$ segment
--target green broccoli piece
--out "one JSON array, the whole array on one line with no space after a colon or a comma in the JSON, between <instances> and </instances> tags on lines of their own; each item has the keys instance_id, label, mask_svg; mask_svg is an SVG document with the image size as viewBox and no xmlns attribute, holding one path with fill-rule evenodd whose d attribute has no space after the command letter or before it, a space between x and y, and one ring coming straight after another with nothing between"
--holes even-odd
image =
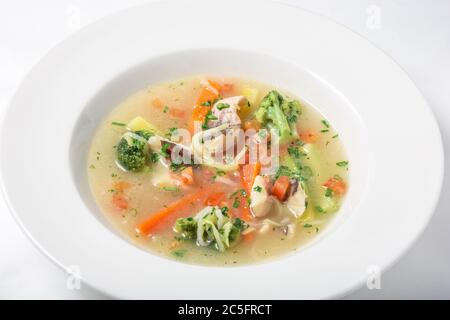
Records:
<instances>
[{"instance_id":1,"label":"green broccoli piece","mask_svg":"<svg viewBox=\"0 0 450 320\"><path fill-rule=\"evenodd\" d=\"M281 142L285 142L290 139L298 136L296 128L296 124L300 110L300 104L297 100L289 101L285 100L279 92L272 90L263 98L255 115L257 121L270 129L277 129Z\"/></svg>"},{"instance_id":2,"label":"green broccoli piece","mask_svg":"<svg viewBox=\"0 0 450 320\"><path fill-rule=\"evenodd\" d=\"M232 221L232 226L227 236L228 240L228 246L231 246L238 242L239 238L240 239L241 232L248 228L248 224L244 221L239 218L235 218L233 222Z\"/></svg>"},{"instance_id":3,"label":"green broccoli piece","mask_svg":"<svg viewBox=\"0 0 450 320\"><path fill-rule=\"evenodd\" d=\"M192 216L187 218L181 218L177 219L174 227L174 231L181 234L181 236L185 239L196 239L197 235L197 223Z\"/></svg>"},{"instance_id":4,"label":"green broccoli piece","mask_svg":"<svg viewBox=\"0 0 450 320\"><path fill-rule=\"evenodd\" d=\"M198 243L202 243L212 245L219 251L224 251L228 248L237 243L240 238L241 232L249 226L244 221L238 218L231 219L226 215L223 214L223 208L219 210L217 207L211 207L211 212L205 215L199 220L195 217L181 218L177 219L174 226L174 231L180 234L182 238L192 240L197 240ZM200 228L200 232L198 232L198 228ZM220 225L219 222L219 216L220 220Z\"/></svg>"},{"instance_id":5,"label":"green broccoli piece","mask_svg":"<svg viewBox=\"0 0 450 320\"><path fill-rule=\"evenodd\" d=\"M150 131L141 130L139 131L133 132L138 136L144 139L139 139L128 134L124 134L120 140L117 146L117 159L120 166L129 171L139 171L143 169L148 159L147 145L146 141L149 137L153 135Z\"/></svg>"}]
</instances>

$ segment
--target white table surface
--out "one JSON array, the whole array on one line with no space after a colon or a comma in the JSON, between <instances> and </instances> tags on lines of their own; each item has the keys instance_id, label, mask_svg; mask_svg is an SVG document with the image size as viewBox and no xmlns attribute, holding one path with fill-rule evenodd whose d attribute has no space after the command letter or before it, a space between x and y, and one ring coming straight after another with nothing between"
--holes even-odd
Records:
<instances>
[{"instance_id":1,"label":"white table surface","mask_svg":"<svg viewBox=\"0 0 450 320\"><path fill-rule=\"evenodd\" d=\"M366 37L387 53L403 67L426 97L438 120L444 141L446 160L446 169L450 168L450 0L288 0L287 2L328 17L343 24ZM130 6L146 2L141 0L18 0L10 1L2 0L0 4L0 111L4 110L13 92L27 72L49 49L79 28L109 14ZM365 286L344 297L350 299L366 299L429 298L450 299L450 173L447 169L440 201L430 224L417 242L393 267L381 275L381 290L368 290ZM83 284L79 290L68 290L66 284L67 276L34 247L15 223L2 200L0 200L0 298L75 299L102 299L109 298ZM417 172L411 174L417 176L417 187L420 188L420 167Z\"/></svg>"}]
</instances>

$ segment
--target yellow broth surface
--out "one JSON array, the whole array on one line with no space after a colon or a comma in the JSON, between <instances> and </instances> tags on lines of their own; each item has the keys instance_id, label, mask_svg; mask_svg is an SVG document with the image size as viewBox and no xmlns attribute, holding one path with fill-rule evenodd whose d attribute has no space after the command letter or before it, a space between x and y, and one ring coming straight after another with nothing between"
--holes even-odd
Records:
<instances>
[{"instance_id":1,"label":"yellow broth surface","mask_svg":"<svg viewBox=\"0 0 450 320\"><path fill-rule=\"evenodd\" d=\"M195 187L191 186L181 187L174 191L154 186L151 181L152 170L151 166L141 172L126 172L116 165L117 144L127 127L121 125L140 115L161 132L166 133L172 128L189 128L191 124L191 114L202 87L201 79L212 79L218 83L227 84L227 91L224 96L245 95L249 87L254 94L251 106L239 113L243 121L251 119L261 100L273 87L256 81L238 78L207 78L201 75L188 78L148 87L132 95L116 107L99 126L92 141L87 160L88 179L92 193L100 209L116 229L134 244L152 253L187 263L222 266L249 264L285 255L300 248L323 230L326 225L337 212L320 212L319 200L327 190L323 185L328 179L336 176L347 182L348 165L344 149L337 133L329 123L312 106L290 94L279 90L286 96L299 100L301 104L301 113L297 122L298 133L305 135L312 131L314 135L314 160L307 156L303 157L302 164L311 167L313 175L308 182L307 196L308 204L306 211L300 218L288 218L295 222L295 232L286 235L284 231L276 226L265 228L265 232L256 231L243 237L237 244L224 252L220 252L212 247L198 247L195 241L179 239L173 229L174 221L180 217L193 216L206 205L202 203L196 203L178 210L160 222L148 236L136 232L137 225L183 196L192 192L193 188L208 190L221 189L227 197L238 189L239 177L235 173L225 174L229 179L236 182L236 186L225 185L217 180L217 172L213 169L202 167L194 169ZM113 200L119 191L126 204L126 208L119 207ZM276 218L277 212L271 212L266 218ZM340 204L342 195L336 201Z\"/></svg>"}]
</instances>

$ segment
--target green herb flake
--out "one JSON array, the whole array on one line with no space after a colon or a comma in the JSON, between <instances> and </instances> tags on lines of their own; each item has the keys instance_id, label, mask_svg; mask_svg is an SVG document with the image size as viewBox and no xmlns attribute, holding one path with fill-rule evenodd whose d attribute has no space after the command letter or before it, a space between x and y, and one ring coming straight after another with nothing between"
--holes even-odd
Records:
<instances>
[{"instance_id":1,"label":"green herb flake","mask_svg":"<svg viewBox=\"0 0 450 320\"><path fill-rule=\"evenodd\" d=\"M111 125L123 127L127 126L126 125L126 124L121 122L117 122L113 121L112 123L111 121Z\"/></svg>"},{"instance_id":2,"label":"green herb flake","mask_svg":"<svg viewBox=\"0 0 450 320\"><path fill-rule=\"evenodd\" d=\"M316 212L321 213L325 213L325 210L320 206L315 206L314 208Z\"/></svg>"},{"instance_id":3,"label":"green herb flake","mask_svg":"<svg viewBox=\"0 0 450 320\"><path fill-rule=\"evenodd\" d=\"M325 197L333 197L334 193L333 192L330 188L327 188L325 192Z\"/></svg>"},{"instance_id":4,"label":"green herb flake","mask_svg":"<svg viewBox=\"0 0 450 320\"><path fill-rule=\"evenodd\" d=\"M252 189L257 192L261 192L262 191L262 187L260 186L256 186Z\"/></svg>"},{"instance_id":5,"label":"green herb flake","mask_svg":"<svg viewBox=\"0 0 450 320\"><path fill-rule=\"evenodd\" d=\"M218 104L217 104L216 108L219 110L224 110L222 109L230 108L230 105L227 103L220 103Z\"/></svg>"},{"instance_id":6,"label":"green herb flake","mask_svg":"<svg viewBox=\"0 0 450 320\"><path fill-rule=\"evenodd\" d=\"M217 120L218 118L213 114L211 110L209 110L206 115L205 118L205 119L202 125L202 129L206 130L207 129L209 128L208 122L211 120Z\"/></svg>"},{"instance_id":7,"label":"green herb flake","mask_svg":"<svg viewBox=\"0 0 450 320\"><path fill-rule=\"evenodd\" d=\"M169 143L165 142L163 142L161 148L161 155L165 157L168 157L169 155L168 151L170 146Z\"/></svg>"},{"instance_id":8,"label":"green herb flake","mask_svg":"<svg viewBox=\"0 0 450 320\"><path fill-rule=\"evenodd\" d=\"M162 187L163 190L173 192L178 192L180 189L178 187L174 186L166 186Z\"/></svg>"},{"instance_id":9,"label":"green herb flake","mask_svg":"<svg viewBox=\"0 0 450 320\"><path fill-rule=\"evenodd\" d=\"M324 119L320 121L322 122L322 124L327 128L331 127L330 126L328 121Z\"/></svg>"},{"instance_id":10,"label":"green herb flake","mask_svg":"<svg viewBox=\"0 0 450 320\"><path fill-rule=\"evenodd\" d=\"M169 107L168 106L164 106L163 111L165 113L167 113L169 111Z\"/></svg>"},{"instance_id":11,"label":"green herb flake","mask_svg":"<svg viewBox=\"0 0 450 320\"><path fill-rule=\"evenodd\" d=\"M176 257L177 258L183 258L187 252L187 250L185 249L177 249L179 250L172 251L172 255Z\"/></svg>"},{"instance_id":12,"label":"green herb flake","mask_svg":"<svg viewBox=\"0 0 450 320\"><path fill-rule=\"evenodd\" d=\"M310 224L306 224L308 223L304 224L304 226L302 227L306 228L310 228L313 226Z\"/></svg>"},{"instance_id":13,"label":"green herb flake","mask_svg":"<svg viewBox=\"0 0 450 320\"><path fill-rule=\"evenodd\" d=\"M337 162L336 165L340 167L344 167L348 165L350 163L347 161L339 161L341 162Z\"/></svg>"},{"instance_id":14,"label":"green herb flake","mask_svg":"<svg viewBox=\"0 0 450 320\"><path fill-rule=\"evenodd\" d=\"M240 204L240 202L238 198L235 198L232 206L234 207L232 208L237 208L235 209L239 208Z\"/></svg>"}]
</instances>

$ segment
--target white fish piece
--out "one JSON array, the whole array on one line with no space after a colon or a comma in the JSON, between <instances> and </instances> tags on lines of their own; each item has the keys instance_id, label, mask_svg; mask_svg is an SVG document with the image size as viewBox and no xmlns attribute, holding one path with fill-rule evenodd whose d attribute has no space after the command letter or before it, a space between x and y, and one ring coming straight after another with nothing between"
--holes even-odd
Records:
<instances>
[{"instance_id":1,"label":"white fish piece","mask_svg":"<svg viewBox=\"0 0 450 320\"><path fill-rule=\"evenodd\" d=\"M218 101L214 104L212 109L212 113L218 120L210 120L208 124L211 127L215 127L227 123L231 126L241 126L241 120L237 112L243 105L247 104L247 98L243 96L236 96L227 98Z\"/></svg>"},{"instance_id":2,"label":"white fish piece","mask_svg":"<svg viewBox=\"0 0 450 320\"><path fill-rule=\"evenodd\" d=\"M250 196L251 201L250 204L250 209L252 213L255 217L262 217L268 214L272 206L272 199L269 195L266 186L266 182L263 176L259 175L255 177Z\"/></svg>"}]
</instances>

